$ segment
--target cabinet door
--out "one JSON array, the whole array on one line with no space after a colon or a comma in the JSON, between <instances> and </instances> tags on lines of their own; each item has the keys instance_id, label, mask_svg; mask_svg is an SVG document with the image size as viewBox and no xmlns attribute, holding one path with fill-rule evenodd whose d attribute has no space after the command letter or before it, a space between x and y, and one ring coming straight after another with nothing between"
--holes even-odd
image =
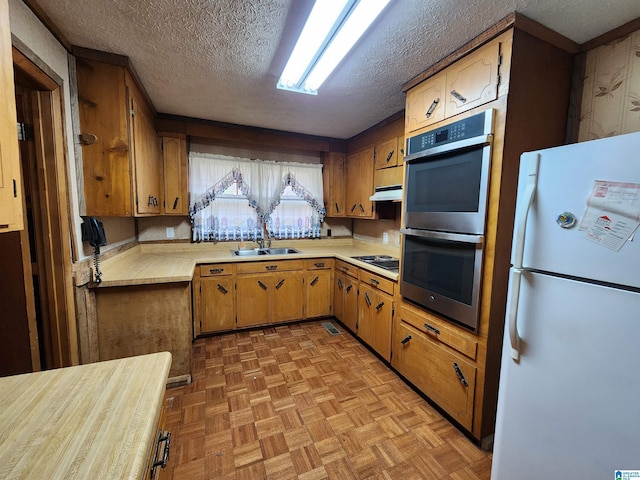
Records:
<instances>
[{"instance_id":1,"label":"cabinet door","mask_svg":"<svg viewBox=\"0 0 640 480\"><path fill-rule=\"evenodd\" d=\"M375 151L375 169L381 169L395 167L398 163L398 149L397 140L395 137L377 145Z\"/></svg>"},{"instance_id":2,"label":"cabinet door","mask_svg":"<svg viewBox=\"0 0 640 480\"><path fill-rule=\"evenodd\" d=\"M235 277L231 276L221 276L217 277L205 277L201 278L201 293L200 300L201 304L202 320L201 329L202 333L230 330L235 328L235 307L236 303L235 286Z\"/></svg>"},{"instance_id":3,"label":"cabinet door","mask_svg":"<svg viewBox=\"0 0 640 480\"><path fill-rule=\"evenodd\" d=\"M274 273L272 281L272 293L273 297L272 306L272 323L276 323L288 321L299 320L303 318L304 296L303 271L291 271L289 272Z\"/></svg>"},{"instance_id":4,"label":"cabinet door","mask_svg":"<svg viewBox=\"0 0 640 480\"><path fill-rule=\"evenodd\" d=\"M154 129L153 119L147 110L136 97L131 96L131 124L133 131L132 137L134 145L132 161L135 179L136 213L140 215L161 213L163 206L162 177L161 160L158 137Z\"/></svg>"},{"instance_id":5,"label":"cabinet door","mask_svg":"<svg viewBox=\"0 0 640 480\"><path fill-rule=\"evenodd\" d=\"M405 133L411 132L443 120L445 117L445 97L446 77L444 73L429 78L407 92L405 120Z\"/></svg>"},{"instance_id":6,"label":"cabinet door","mask_svg":"<svg viewBox=\"0 0 640 480\"><path fill-rule=\"evenodd\" d=\"M423 333L400 320L394 328L393 353L392 365L406 378L468 430L472 429L474 395L476 378L476 367L462 358L454 354L445 347L437 345Z\"/></svg>"},{"instance_id":7,"label":"cabinet door","mask_svg":"<svg viewBox=\"0 0 640 480\"><path fill-rule=\"evenodd\" d=\"M347 159L347 173L346 178L347 190L346 194L347 206L347 210L346 214L348 217L367 218L373 218L373 203L369 198L374 192L373 180L374 164L374 147L349 155Z\"/></svg>"},{"instance_id":8,"label":"cabinet door","mask_svg":"<svg viewBox=\"0 0 640 480\"><path fill-rule=\"evenodd\" d=\"M333 306L334 316L339 320L344 322L344 287L346 282L345 275L341 273L336 271L335 276L333 299Z\"/></svg>"},{"instance_id":9,"label":"cabinet door","mask_svg":"<svg viewBox=\"0 0 640 480\"><path fill-rule=\"evenodd\" d=\"M384 358L388 361L390 360L391 335L393 308L393 302L392 297L377 292L372 288L366 284L360 283L360 289L358 301L358 336Z\"/></svg>"},{"instance_id":10,"label":"cabinet door","mask_svg":"<svg viewBox=\"0 0 640 480\"><path fill-rule=\"evenodd\" d=\"M323 178L325 202L325 206L328 217L344 217L346 214L346 186L345 155L340 153L331 152L325 158L323 166Z\"/></svg>"},{"instance_id":11,"label":"cabinet door","mask_svg":"<svg viewBox=\"0 0 640 480\"><path fill-rule=\"evenodd\" d=\"M498 94L499 42L495 41L486 45L452 65L447 71L447 80L445 114L447 118L466 111L496 99Z\"/></svg>"},{"instance_id":12,"label":"cabinet door","mask_svg":"<svg viewBox=\"0 0 640 480\"><path fill-rule=\"evenodd\" d=\"M186 139L184 136L169 136L165 135L162 139L162 148L164 183L164 207L163 212L167 215L184 215L188 214L188 173Z\"/></svg>"},{"instance_id":13,"label":"cabinet door","mask_svg":"<svg viewBox=\"0 0 640 480\"><path fill-rule=\"evenodd\" d=\"M358 281L348 276L344 276L344 288L343 311L343 316L342 321L353 333L357 333L358 323Z\"/></svg>"},{"instance_id":14,"label":"cabinet door","mask_svg":"<svg viewBox=\"0 0 640 480\"><path fill-rule=\"evenodd\" d=\"M269 324L271 319L271 274L257 274L253 275L239 275L236 277L237 293L237 326L241 327L257 325Z\"/></svg>"},{"instance_id":15,"label":"cabinet door","mask_svg":"<svg viewBox=\"0 0 640 480\"><path fill-rule=\"evenodd\" d=\"M124 68L77 57L76 65L79 117L81 136L85 139L82 143L82 155L85 205L87 216L133 216L131 196L130 144L128 125L129 111Z\"/></svg>"},{"instance_id":16,"label":"cabinet door","mask_svg":"<svg viewBox=\"0 0 640 480\"><path fill-rule=\"evenodd\" d=\"M17 120L11 44L11 32L9 26L9 16L7 0L0 0L0 23L2 27L0 34L0 91L2 98L0 102L0 232L23 230L22 189L22 182L20 174L20 160L16 127Z\"/></svg>"},{"instance_id":17,"label":"cabinet door","mask_svg":"<svg viewBox=\"0 0 640 480\"><path fill-rule=\"evenodd\" d=\"M312 318L326 316L330 316L332 312L333 280L333 270L327 269L325 270L315 270L307 272L306 277L306 318Z\"/></svg>"}]
</instances>

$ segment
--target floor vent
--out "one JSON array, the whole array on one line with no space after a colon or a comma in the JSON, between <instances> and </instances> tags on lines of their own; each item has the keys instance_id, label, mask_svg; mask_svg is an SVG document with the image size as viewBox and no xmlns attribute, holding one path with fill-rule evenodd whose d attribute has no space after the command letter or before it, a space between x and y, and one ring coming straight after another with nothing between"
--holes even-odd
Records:
<instances>
[{"instance_id":1,"label":"floor vent","mask_svg":"<svg viewBox=\"0 0 640 480\"><path fill-rule=\"evenodd\" d=\"M323 322L321 325L332 335L339 335L341 332L330 322Z\"/></svg>"}]
</instances>

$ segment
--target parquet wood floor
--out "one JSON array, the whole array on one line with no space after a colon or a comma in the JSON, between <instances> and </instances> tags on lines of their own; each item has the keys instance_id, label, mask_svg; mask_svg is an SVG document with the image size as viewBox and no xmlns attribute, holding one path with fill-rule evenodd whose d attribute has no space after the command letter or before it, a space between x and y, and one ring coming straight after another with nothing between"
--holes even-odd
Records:
<instances>
[{"instance_id":1,"label":"parquet wood floor","mask_svg":"<svg viewBox=\"0 0 640 480\"><path fill-rule=\"evenodd\" d=\"M491 455L479 449L408 386L392 371L339 325L340 335L331 336L318 321L236 333L196 340L193 346L193 383L166 391L166 426L172 433L171 457L166 474L175 480L340 479L457 479L481 480L490 478Z\"/></svg>"}]
</instances>

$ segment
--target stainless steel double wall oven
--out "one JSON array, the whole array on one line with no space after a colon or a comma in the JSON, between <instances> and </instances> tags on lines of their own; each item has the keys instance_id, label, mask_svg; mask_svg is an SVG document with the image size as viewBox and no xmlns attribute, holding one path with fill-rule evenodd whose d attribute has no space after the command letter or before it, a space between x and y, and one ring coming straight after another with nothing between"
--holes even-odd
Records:
<instances>
[{"instance_id":1,"label":"stainless steel double wall oven","mask_svg":"<svg viewBox=\"0 0 640 480\"><path fill-rule=\"evenodd\" d=\"M405 183L403 243L402 247L401 294L405 299L431 310L472 331L477 332L488 190L490 169L494 111L490 109L481 113L407 139L407 155L405 159Z\"/></svg>"}]
</instances>

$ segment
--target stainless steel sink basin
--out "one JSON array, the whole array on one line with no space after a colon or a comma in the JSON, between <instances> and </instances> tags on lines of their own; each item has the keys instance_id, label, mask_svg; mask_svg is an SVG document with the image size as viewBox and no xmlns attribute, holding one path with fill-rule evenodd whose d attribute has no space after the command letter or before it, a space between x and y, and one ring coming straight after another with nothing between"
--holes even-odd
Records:
<instances>
[{"instance_id":1,"label":"stainless steel sink basin","mask_svg":"<svg viewBox=\"0 0 640 480\"><path fill-rule=\"evenodd\" d=\"M270 255L285 255L289 254L300 253L297 249L289 248L267 248L261 249L257 248L255 249L251 249L233 250L232 253L235 256L247 256Z\"/></svg>"},{"instance_id":2,"label":"stainless steel sink basin","mask_svg":"<svg viewBox=\"0 0 640 480\"><path fill-rule=\"evenodd\" d=\"M235 250L231 252L235 256L251 256L266 255L268 252L264 249L250 249L244 250Z\"/></svg>"},{"instance_id":3,"label":"stainless steel sink basin","mask_svg":"<svg viewBox=\"0 0 640 480\"><path fill-rule=\"evenodd\" d=\"M297 250L292 248L267 248L269 249L264 249L266 250L268 254L275 255L283 255L290 254L299 253L301 252Z\"/></svg>"}]
</instances>

